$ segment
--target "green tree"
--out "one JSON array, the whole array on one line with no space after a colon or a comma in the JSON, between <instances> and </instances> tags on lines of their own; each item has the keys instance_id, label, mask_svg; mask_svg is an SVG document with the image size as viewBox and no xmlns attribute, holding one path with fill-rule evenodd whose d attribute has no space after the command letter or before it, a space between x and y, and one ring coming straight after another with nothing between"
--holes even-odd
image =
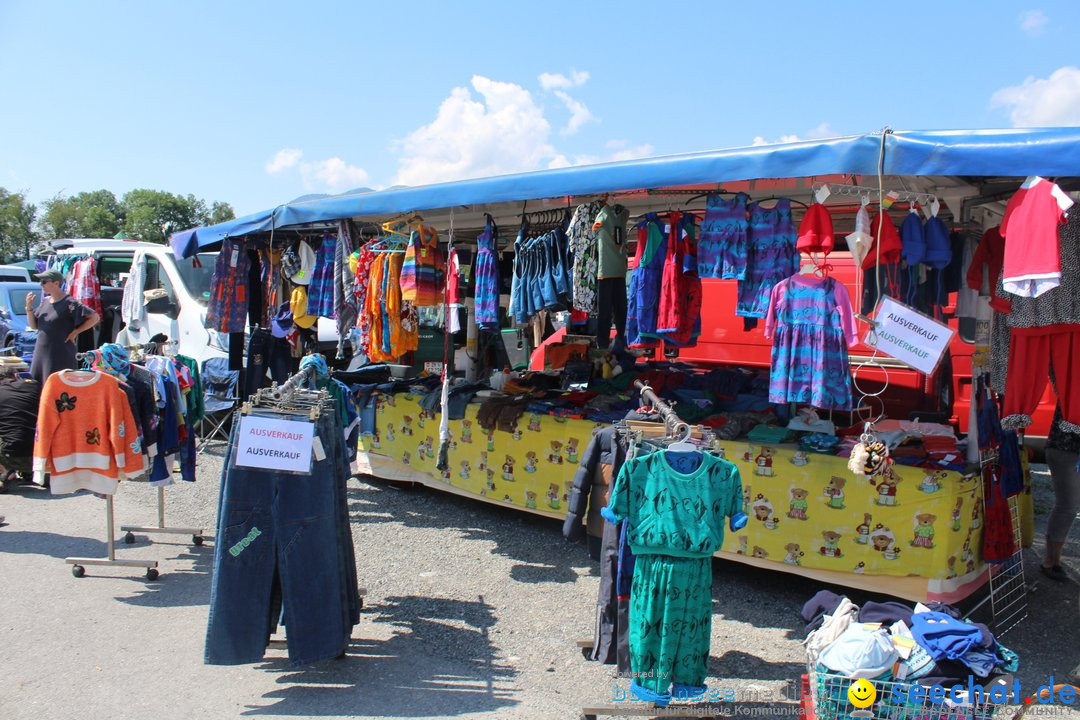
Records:
<instances>
[{"instance_id":1,"label":"green tree","mask_svg":"<svg viewBox=\"0 0 1080 720\"><path fill-rule=\"evenodd\" d=\"M121 202L125 215L124 231L142 241L161 243L167 242L169 234L181 230L225 221L234 218L233 208L228 203L216 202L208 207L206 202L190 194L185 196L146 189L136 189L125 194Z\"/></svg>"},{"instance_id":2,"label":"green tree","mask_svg":"<svg viewBox=\"0 0 1080 720\"><path fill-rule=\"evenodd\" d=\"M235 219L235 212L231 205L221 201L212 203L209 214L205 224L216 224L230 220Z\"/></svg>"},{"instance_id":3,"label":"green tree","mask_svg":"<svg viewBox=\"0 0 1080 720\"><path fill-rule=\"evenodd\" d=\"M123 208L113 193L107 190L99 190L90 192L83 192L70 197L57 196L44 203L44 212L40 221L41 232L46 239L67 238L112 238L120 229L124 219Z\"/></svg>"},{"instance_id":4,"label":"green tree","mask_svg":"<svg viewBox=\"0 0 1080 720\"><path fill-rule=\"evenodd\" d=\"M37 240L37 235L33 229L37 211L36 206L27 202L25 193L12 193L0 187L0 261L7 263L29 259L31 244Z\"/></svg>"}]
</instances>

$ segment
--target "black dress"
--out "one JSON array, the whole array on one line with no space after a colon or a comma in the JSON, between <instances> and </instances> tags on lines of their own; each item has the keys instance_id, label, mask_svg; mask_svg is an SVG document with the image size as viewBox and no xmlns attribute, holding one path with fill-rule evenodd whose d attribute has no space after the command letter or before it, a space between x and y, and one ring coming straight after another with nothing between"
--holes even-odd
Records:
<instances>
[{"instance_id":1,"label":"black dress","mask_svg":"<svg viewBox=\"0 0 1080 720\"><path fill-rule=\"evenodd\" d=\"M92 314L93 310L66 294L61 300L49 301L46 296L33 311L37 326L37 337L30 371L33 378L43 384L52 373L65 369L77 369L76 346L73 342L68 342L67 337Z\"/></svg>"}]
</instances>

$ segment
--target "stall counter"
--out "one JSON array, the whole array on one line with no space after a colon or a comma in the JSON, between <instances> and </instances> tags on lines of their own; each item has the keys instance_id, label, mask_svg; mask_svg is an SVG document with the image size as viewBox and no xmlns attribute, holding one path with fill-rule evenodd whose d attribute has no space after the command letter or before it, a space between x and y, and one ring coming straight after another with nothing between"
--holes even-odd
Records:
<instances>
[{"instance_id":1,"label":"stall counter","mask_svg":"<svg viewBox=\"0 0 1080 720\"><path fill-rule=\"evenodd\" d=\"M808 453L789 445L763 445L740 440L718 442L718 450L739 468L743 485L743 508L750 520L744 530L727 533L720 557L810 577L816 580L921 601L957 602L985 583L988 571L980 559L982 524L981 485L977 477L947 471L897 466L892 477L876 483L853 475L847 468L847 458ZM450 421L449 469L437 471L439 415L421 409L416 394L379 395L376 410L376 434L360 438L359 472L390 480L412 482L554 518L563 519L579 458L601 423L525 413L512 432L482 429L475 418L480 405L468 405L464 419Z\"/></svg>"}]
</instances>

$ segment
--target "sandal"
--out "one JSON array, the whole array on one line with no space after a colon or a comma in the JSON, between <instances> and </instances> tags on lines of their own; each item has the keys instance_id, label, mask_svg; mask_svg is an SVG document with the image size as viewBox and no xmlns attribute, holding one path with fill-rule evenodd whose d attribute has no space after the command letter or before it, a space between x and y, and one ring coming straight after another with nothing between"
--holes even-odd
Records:
<instances>
[{"instance_id":1,"label":"sandal","mask_svg":"<svg viewBox=\"0 0 1080 720\"><path fill-rule=\"evenodd\" d=\"M1047 567L1040 564L1040 572L1045 576L1057 582L1068 582L1069 578L1063 569L1061 565L1054 565L1050 567Z\"/></svg>"}]
</instances>

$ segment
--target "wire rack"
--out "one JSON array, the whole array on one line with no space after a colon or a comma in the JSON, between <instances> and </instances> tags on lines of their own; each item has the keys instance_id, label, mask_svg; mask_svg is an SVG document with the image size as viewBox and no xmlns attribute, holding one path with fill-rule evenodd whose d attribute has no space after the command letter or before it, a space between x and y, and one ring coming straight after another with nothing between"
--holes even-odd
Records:
<instances>
[{"instance_id":1,"label":"wire rack","mask_svg":"<svg viewBox=\"0 0 1080 720\"><path fill-rule=\"evenodd\" d=\"M968 698L959 703L949 700L935 704L924 691L913 693L916 684L892 681L870 681L875 691L875 700L867 707L861 709L854 706L849 697L849 690L856 680L843 675L819 671L811 661L807 674L814 714L818 720L989 720L1005 705L993 702L988 694L979 698Z\"/></svg>"},{"instance_id":2,"label":"wire rack","mask_svg":"<svg viewBox=\"0 0 1080 720\"><path fill-rule=\"evenodd\" d=\"M1014 543L1016 551L1009 559L1002 563L991 565L990 584L990 599L995 635L1002 636L1028 617L1028 592L1023 563L1021 518L1018 502L1019 494L1008 498ZM997 451L991 451L994 456L989 462L997 462Z\"/></svg>"}]
</instances>

